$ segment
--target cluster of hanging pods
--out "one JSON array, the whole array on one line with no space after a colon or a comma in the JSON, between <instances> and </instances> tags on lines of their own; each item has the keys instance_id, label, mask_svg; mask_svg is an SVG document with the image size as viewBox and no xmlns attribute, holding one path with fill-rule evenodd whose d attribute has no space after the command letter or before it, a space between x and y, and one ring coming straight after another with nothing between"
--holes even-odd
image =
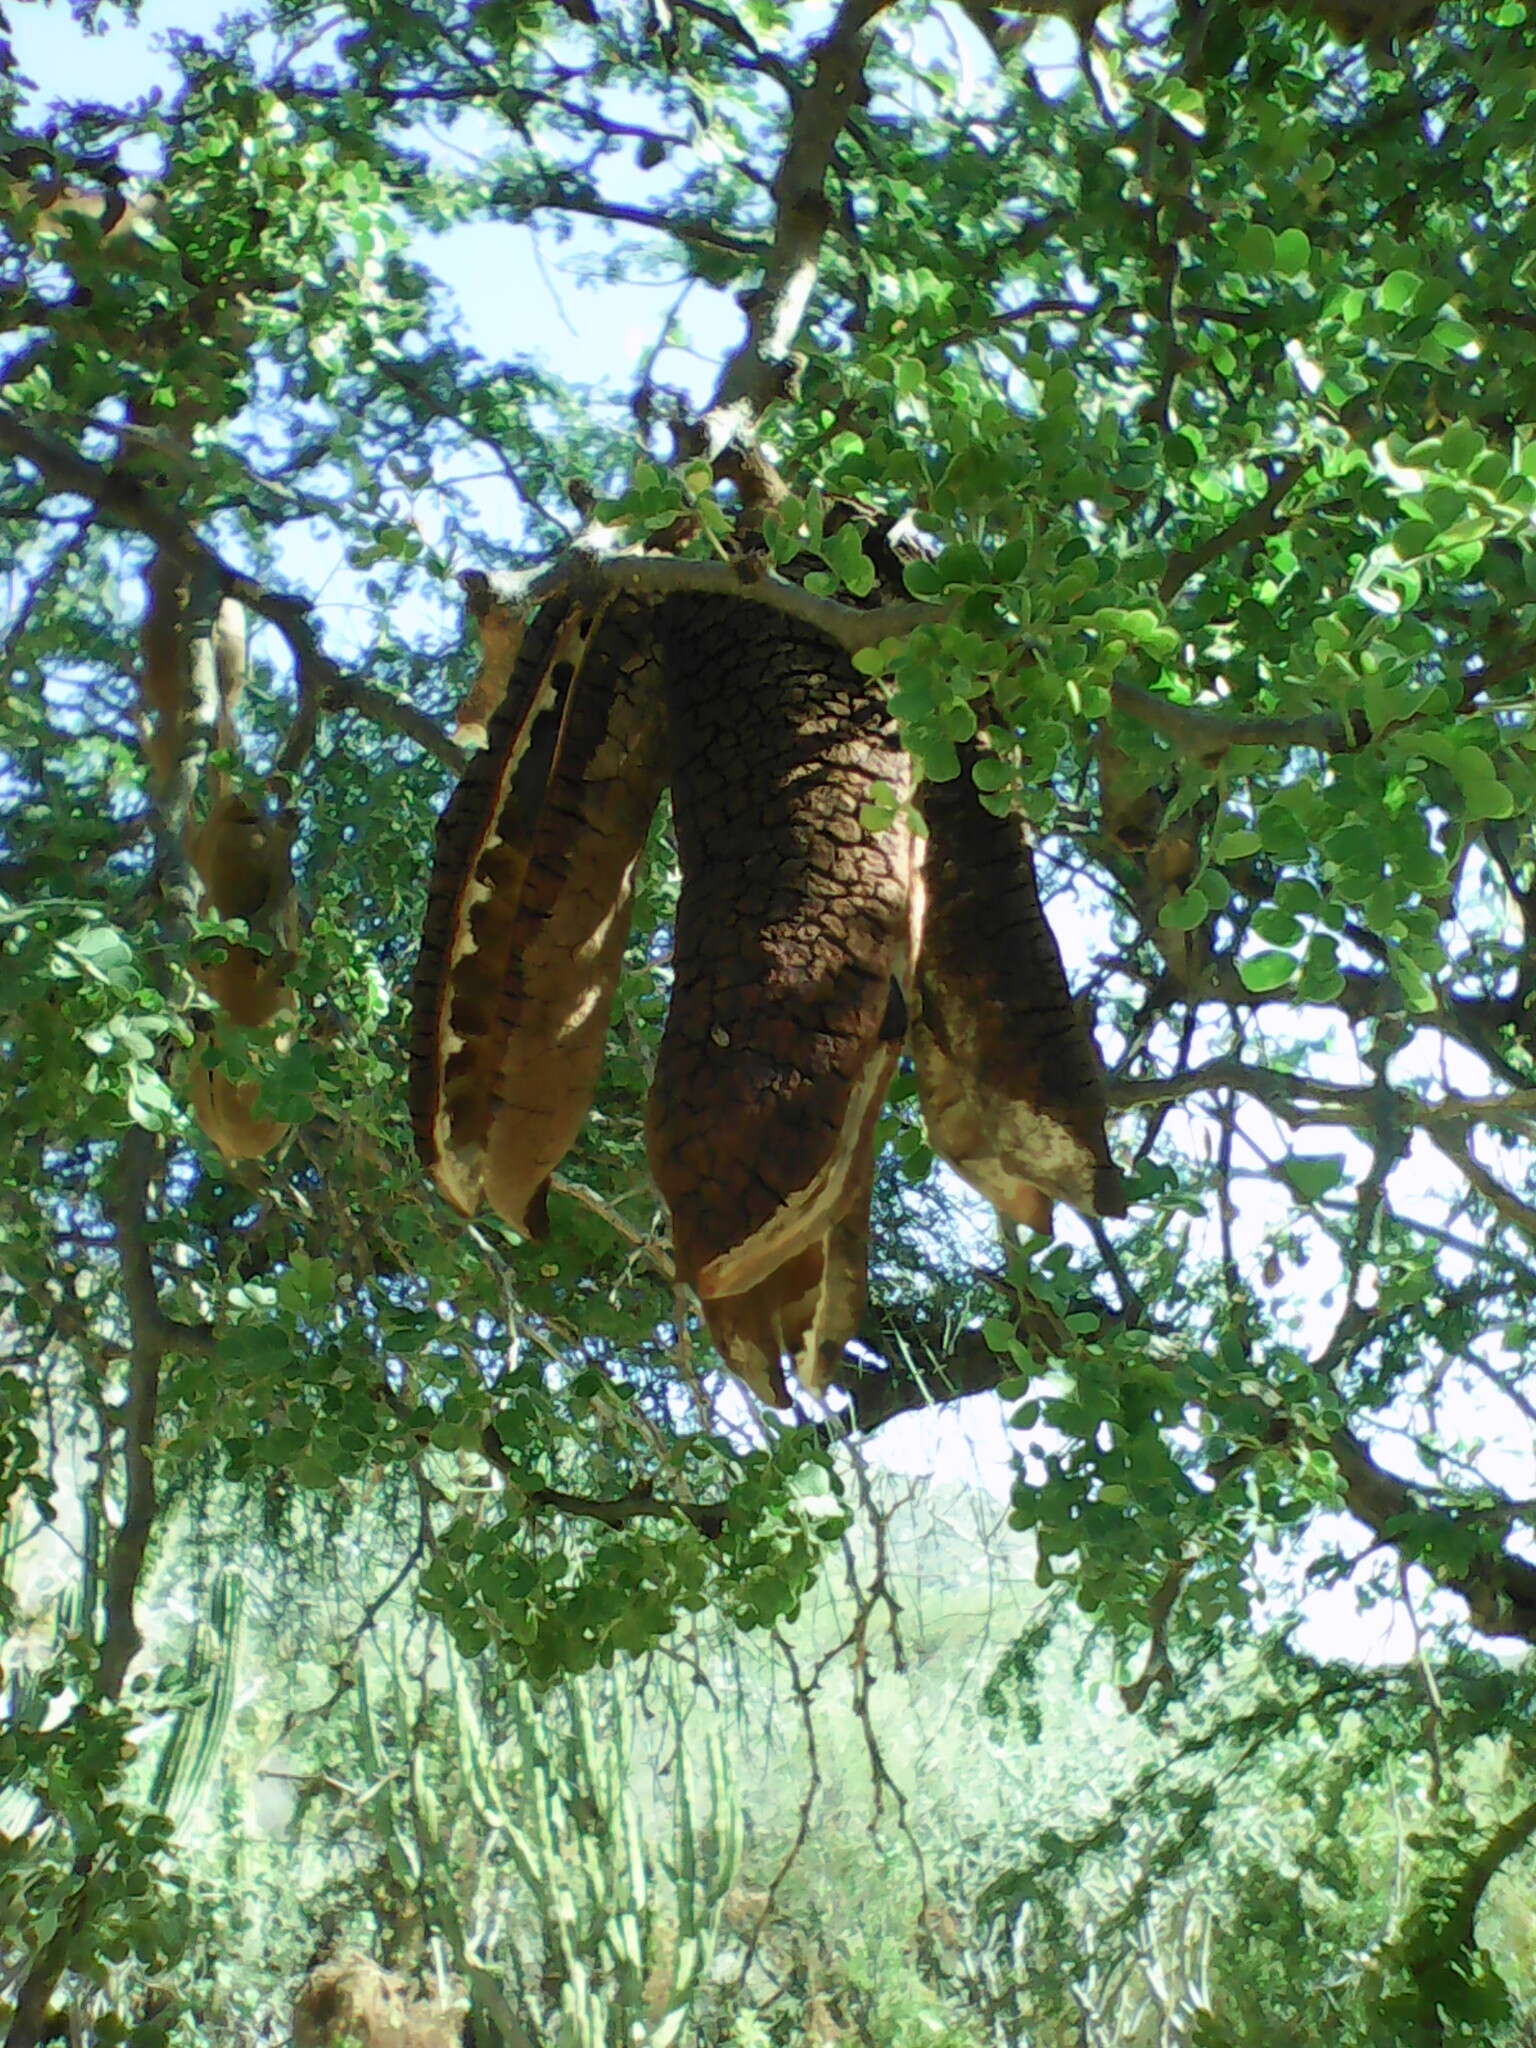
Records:
<instances>
[{"instance_id":1,"label":"cluster of hanging pods","mask_svg":"<svg viewBox=\"0 0 1536 2048\"><path fill-rule=\"evenodd\" d=\"M879 1111L905 1044L935 1150L1008 1218L1047 1229L1053 1199L1099 1216L1124 1213L1124 1197L1107 1149L1099 1061L1042 910L1023 826L982 806L965 758L959 778L917 792L927 838L909 824L912 772L880 686L825 637L744 594L551 600L524 626L483 577L468 580L483 656L473 701L487 709L486 736L444 812L413 996L411 1107L420 1155L446 1199L467 1216L485 1202L527 1237L546 1235L549 1180L576 1139L595 1092L629 927L636 872L659 797L670 782L682 884L675 926L671 1001L647 1109L647 1156L671 1217L678 1278L692 1286L724 1363L765 1402L787 1401L786 1362L813 1392L829 1385L865 1311L869 1212ZM866 822L882 784L900 800L883 830Z\"/></svg>"}]
</instances>

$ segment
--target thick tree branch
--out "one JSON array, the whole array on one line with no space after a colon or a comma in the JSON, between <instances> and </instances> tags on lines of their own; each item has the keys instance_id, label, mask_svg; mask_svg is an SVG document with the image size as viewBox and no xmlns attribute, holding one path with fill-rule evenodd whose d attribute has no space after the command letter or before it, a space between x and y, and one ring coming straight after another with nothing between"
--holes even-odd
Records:
<instances>
[{"instance_id":1,"label":"thick tree branch","mask_svg":"<svg viewBox=\"0 0 1536 2048\"><path fill-rule=\"evenodd\" d=\"M1496 1829L1478 1853L1468 1861L1454 1895L1436 1952L1418 1960L1431 1969L1445 1954L1469 1959L1476 1949L1476 1924L1480 1906L1490 1883L1507 1861L1536 1836L1536 1801L1532 1802Z\"/></svg>"},{"instance_id":2,"label":"thick tree branch","mask_svg":"<svg viewBox=\"0 0 1536 2048\"><path fill-rule=\"evenodd\" d=\"M1020 1374L1016 1358L992 1351L979 1328L968 1329L948 1344L909 1317L886 1318L884 1347L890 1357L925 1360L922 1372L909 1363L899 1370L844 1369L843 1383L849 1395L852 1425L865 1434L901 1414L995 1388ZM1475 1505L1466 1510L1384 1470L1354 1431L1341 1427L1325 1440L1341 1479L1344 1504L1389 1549L1401 1553L1406 1538L1429 1517L1458 1532L1484 1527ZM1462 1598L1473 1626L1485 1636L1512 1638L1536 1645L1536 1566L1507 1550L1488 1551L1462 1563L1436 1558L1431 1546L1415 1546L1405 1553L1440 1589ZM1042 1365L1066 1349L1067 1333L1053 1331L1053 1318L1030 1310L1018 1331ZM1277 1411L1272 1446L1277 1449L1302 1440L1301 1430Z\"/></svg>"},{"instance_id":3,"label":"thick tree branch","mask_svg":"<svg viewBox=\"0 0 1536 2048\"><path fill-rule=\"evenodd\" d=\"M1536 1118L1536 1089L1513 1090L1503 1095L1473 1098L1450 1094L1438 1100L1423 1100L1396 1089L1386 1095L1377 1087L1320 1080L1271 1068L1254 1067L1235 1059L1217 1059L1172 1075L1115 1080L1108 1083L1110 1107L1121 1109L1182 1101L1196 1094L1231 1089L1260 1101L1284 1121L1344 1125L1373 1130L1380 1122L1385 1104L1395 1121L1435 1131L1456 1130L1477 1124L1527 1124Z\"/></svg>"},{"instance_id":4,"label":"thick tree branch","mask_svg":"<svg viewBox=\"0 0 1536 2048\"><path fill-rule=\"evenodd\" d=\"M897 1416L995 1389L1006 1380L1019 1376L1015 1358L992 1351L978 1330L963 1331L953 1342L907 1312L872 1312L859 1334L862 1345L894 1362L883 1371L844 1363L837 1382L849 1398L848 1423L861 1434L869 1434ZM1042 1365L1066 1349L1072 1338L1053 1310L1028 1299L1015 1301L1016 1331Z\"/></svg>"},{"instance_id":5,"label":"thick tree branch","mask_svg":"<svg viewBox=\"0 0 1536 2048\"><path fill-rule=\"evenodd\" d=\"M577 1495L550 1486L520 1490L528 1510L550 1512L594 1522L611 1529L621 1529L640 1519L687 1523L710 1541L717 1541L732 1520L733 1510L727 1505L689 1502L659 1497L648 1480L638 1484L626 1494L610 1498ZM494 1468L512 1477L516 1469L494 1426L485 1428L481 1441L483 1455Z\"/></svg>"},{"instance_id":6,"label":"thick tree branch","mask_svg":"<svg viewBox=\"0 0 1536 2048\"><path fill-rule=\"evenodd\" d=\"M155 1519L157 1497L153 1458L158 1409L160 1369L167 1352L175 1348L177 1334L162 1310L148 1243L149 1185L158 1160L151 1134L135 1126L122 1141L117 1185L110 1204L130 1333L128 1389L122 1410L123 1509L110 1545L105 1572L104 1633L98 1672L99 1691L109 1701L119 1697L130 1665L142 1643L134 1608Z\"/></svg>"},{"instance_id":7,"label":"thick tree branch","mask_svg":"<svg viewBox=\"0 0 1536 2048\"><path fill-rule=\"evenodd\" d=\"M1463 1598L1474 1626L1484 1635L1519 1639L1536 1645L1536 1566L1504 1550L1475 1557L1470 1563L1453 1565L1416 1551L1410 1557L1442 1589ZM1422 1490L1382 1469L1355 1432L1343 1427L1328 1439L1328 1448L1340 1473L1347 1509L1390 1548L1397 1551L1409 1529L1429 1515L1442 1516L1448 1528L1463 1529L1470 1525L1452 1505L1426 1498Z\"/></svg>"},{"instance_id":8,"label":"thick tree branch","mask_svg":"<svg viewBox=\"0 0 1536 2048\"><path fill-rule=\"evenodd\" d=\"M1116 711L1158 732L1183 752L1202 759L1218 759L1232 748L1247 746L1307 747L1327 753L1363 746L1371 736L1364 718L1341 719L1322 712L1297 716L1246 715L1239 712L1181 703L1130 683L1116 681L1112 686L1112 700Z\"/></svg>"},{"instance_id":9,"label":"thick tree branch","mask_svg":"<svg viewBox=\"0 0 1536 2048\"><path fill-rule=\"evenodd\" d=\"M784 361L807 312L832 211L825 188L837 141L861 96L872 21L890 0L845 0L817 51L810 85L797 90L787 143L772 188L777 207L774 231L761 282L750 304L747 335L725 365L705 417L707 452L716 457L733 441L749 444L758 418L778 393Z\"/></svg>"},{"instance_id":10,"label":"thick tree branch","mask_svg":"<svg viewBox=\"0 0 1536 2048\"><path fill-rule=\"evenodd\" d=\"M607 553L584 547L573 549L548 568L532 572L500 572L486 578L498 597L511 606L530 609L564 592L591 601L616 591L643 598L690 592L728 595L766 606L806 625L849 652L871 647L943 616L931 606L917 602L881 605L863 609L814 595L791 581L763 571L755 559L731 562L635 553Z\"/></svg>"},{"instance_id":11,"label":"thick tree branch","mask_svg":"<svg viewBox=\"0 0 1536 2048\"><path fill-rule=\"evenodd\" d=\"M529 1506L597 1522L611 1529L621 1529L639 1518L686 1522L710 1541L717 1541L731 1520L732 1511L724 1505L690 1503L656 1497L645 1483L625 1495L608 1499L577 1496L552 1488L538 1488L526 1496Z\"/></svg>"},{"instance_id":12,"label":"thick tree branch","mask_svg":"<svg viewBox=\"0 0 1536 2048\"><path fill-rule=\"evenodd\" d=\"M462 768L462 754L412 707L400 705L375 687L349 675L323 650L305 600L272 589L230 564L196 534L183 518L129 473L91 461L47 429L32 424L13 408L0 404L0 448L33 467L55 492L88 500L106 522L145 534L179 565L210 580L215 587L276 627L293 655L298 691L298 709L275 765L279 773L292 774L308 755L323 706L336 703L414 740L431 751L452 768Z\"/></svg>"}]
</instances>

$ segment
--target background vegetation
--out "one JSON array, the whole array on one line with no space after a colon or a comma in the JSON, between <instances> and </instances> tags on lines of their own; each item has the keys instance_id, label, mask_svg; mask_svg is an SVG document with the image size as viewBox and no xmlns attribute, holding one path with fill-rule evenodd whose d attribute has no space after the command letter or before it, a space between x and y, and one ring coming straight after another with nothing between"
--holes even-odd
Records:
<instances>
[{"instance_id":1,"label":"background vegetation","mask_svg":"<svg viewBox=\"0 0 1536 2048\"><path fill-rule=\"evenodd\" d=\"M1 26L4 618L0 1240L5 1716L0 1722L0 2004L9 2043L278 2035L305 1966L347 1943L466 2005L483 2042L1512 2043L1535 2038L1527 1891L1536 1802L1531 1710L1536 1052L1532 728L1536 34L1523 0L1416 10L1181 4L1051 19L985 6L266 0L165 34L162 87L108 104L28 76L26 9ZM436 815L458 766L447 714L470 677L454 574L550 560L599 508L626 532L730 531L743 466L768 457L786 483L784 550L822 553L826 596L868 588L862 534L909 514L933 546L907 579L933 618L881 652L914 755L939 778L978 721L993 731L998 790L1033 820L1074 980L1094 1000L1134 1202L1126 1223L1003 1247L933 1163L899 1082L877 1190L874 1305L839 1413L775 1425L719 1386L671 1273L638 1138L676 878L657 830L597 1111L557 1188L548 1246L452 1218L418 1176L404 1123L402 1017ZM228 943L189 892L174 808L151 798L137 725L145 574L158 556L250 618L253 672L225 773L292 802L300 891L295 1030L230 1054L292 1136L270 1158L227 1167L188 1118L184 1069L204 964ZM943 1486L895 1502L872 1469L891 1428L987 1392L1018 1460L1008 1531ZM1307 1594L1333 1585L1396 1617L1386 1662L1322 1660L1296 1628ZM555 272L576 337L526 334L540 264ZM597 332L635 332L648 327L587 382L567 373ZM74 0L75 33L123 35L138 9Z\"/></svg>"}]
</instances>

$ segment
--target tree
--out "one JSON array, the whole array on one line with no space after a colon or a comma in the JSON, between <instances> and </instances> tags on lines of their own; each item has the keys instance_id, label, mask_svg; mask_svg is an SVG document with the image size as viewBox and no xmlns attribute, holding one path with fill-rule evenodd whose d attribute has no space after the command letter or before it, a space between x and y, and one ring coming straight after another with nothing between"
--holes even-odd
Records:
<instances>
[{"instance_id":1,"label":"tree","mask_svg":"<svg viewBox=\"0 0 1536 2048\"><path fill-rule=\"evenodd\" d=\"M1436 1667L1470 1635L1522 1652L1536 1639L1529 1461L1536 1061L1530 686L1536 383L1527 364L1532 32L1522 0L1407 12L1192 5L1035 24L1022 10L847 2L825 16L790 7L273 0L216 28L170 33L171 91L123 106L42 104L10 62L0 514L11 537L6 751L3 1465L12 1505L10 1626L34 1625L47 1528L79 1558L80 1598L0 1737L8 1773L32 1789L1 1881L30 1917L9 1953L12 2048L41 2039L65 1975L166 1947L164 1830L121 1790L144 1590L170 1529L200 1514L297 1532L312 1494L337 1524L380 1497L412 1533L411 1584L467 1655L493 1654L537 1682L646 1648L702 1606L748 1628L790 1612L833 1531L836 1431L1001 1387L1022 1457L1015 1512L1056 1584L1120 1642L1134 1705L1174 1696L1204 1664L1284 1626L1274 1559L1359 1582L1414 1612L1431 1750L1510 1728L1519 1664L1491 1662L1453 1715ZM760 591L883 675L912 761L940 786L983 732L988 799L1033 823L1076 982L1096 1003L1132 1208L1126 1223L979 1253L976 1219L937 1180L906 1078L882 1123L872 1301L842 1420L760 1430L724 1408L658 1226L639 1139L676 888L665 831L653 833L595 1114L556 1186L547 1245L453 1218L422 1181L405 1136L403 998L422 916L432 820L464 760L444 722L465 668L452 574L555 566L595 520L656 544L647 589L717 590L748 511L770 557ZM431 235L465 222L558 241L583 221L582 262L664 285L672 302L623 388L579 390L545 360L477 356L429 264ZM1403 2027L1478 2027L1477 1908L1490 1873L1536 1831L1536 1790L1517 1773L1507 1812L1452 1845ZM191 830L212 795L266 851L260 890L223 893ZM677 386L693 309L735 294L742 329L702 399ZM928 543L872 612L881 537L906 518ZM82 33L133 12L78 0ZM188 1120L222 1107L222 1155Z\"/></svg>"}]
</instances>

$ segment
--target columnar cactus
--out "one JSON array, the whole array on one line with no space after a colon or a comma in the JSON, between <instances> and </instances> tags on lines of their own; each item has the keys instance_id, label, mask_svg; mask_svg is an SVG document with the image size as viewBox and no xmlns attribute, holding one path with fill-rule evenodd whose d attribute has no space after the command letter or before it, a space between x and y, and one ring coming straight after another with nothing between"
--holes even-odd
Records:
<instances>
[{"instance_id":1,"label":"columnar cactus","mask_svg":"<svg viewBox=\"0 0 1536 2048\"><path fill-rule=\"evenodd\" d=\"M177 1710L159 1756L148 1802L183 1826L198 1805L224 1743L238 1686L246 1586L242 1573L232 1567L219 1573L211 1592L208 1621L195 1627L184 1670L186 1701Z\"/></svg>"},{"instance_id":2,"label":"columnar cactus","mask_svg":"<svg viewBox=\"0 0 1536 2048\"><path fill-rule=\"evenodd\" d=\"M559 1719L523 1685L510 1694L512 1737L497 1748L488 1742L466 1667L449 1653L464 1789L492 1844L504 1844L534 1909L539 1929L539 1965L525 1986L521 2017L534 2038L570 2048L667 2048L677 2039L698 1996L715 1949L723 1904L740 1865L741 1819L722 1746L711 1736L695 1776L686 1763L677 1773L672 1846L669 1856L648 1841L622 1722L595 1725L589 1688L578 1681L559 1694Z\"/></svg>"}]
</instances>

